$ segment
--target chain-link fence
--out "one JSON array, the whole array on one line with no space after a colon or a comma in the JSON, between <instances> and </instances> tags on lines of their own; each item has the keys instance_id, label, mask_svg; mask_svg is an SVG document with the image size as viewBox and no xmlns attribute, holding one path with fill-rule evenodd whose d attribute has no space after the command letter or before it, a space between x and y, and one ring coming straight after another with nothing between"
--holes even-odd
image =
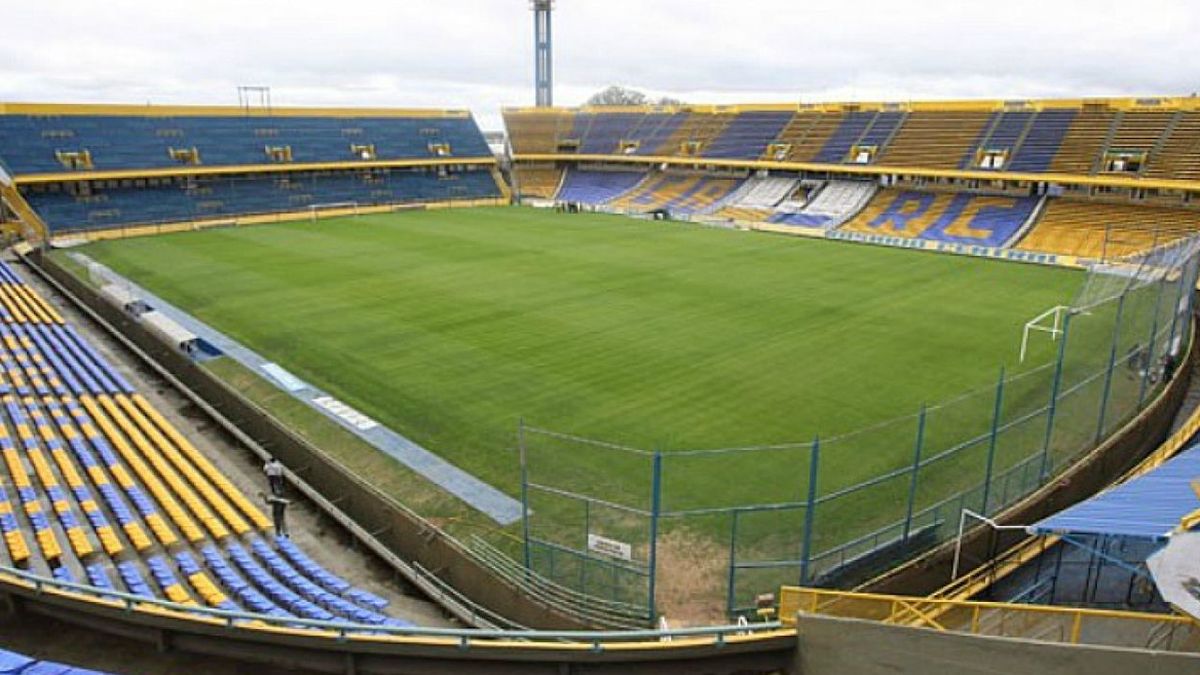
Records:
<instances>
[{"instance_id":1,"label":"chain-link fence","mask_svg":"<svg viewBox=\"0 0 1200 675\"><path fill-rule=\"evenodd\" d=\"M1000 369L994 384L891 421L839 437L779 446L664 452L624 447L528 427L522 427L523 494L526 506L525 563L533 571L564 586L654 618L661 613L711 617L752 609L755 595L789 584L833 585L888 568L900 558L954 536L963 509L992 515L1026 496L1137 413L1170 375L1182 353L1200 260L1200 240L1188 238L1137 257L1105 262L1091 269L1084 286L1042 349L1046 361L1011 374ZM851 484L842 469L850 461L873 479Z\"/></svg>"}]
</instances>

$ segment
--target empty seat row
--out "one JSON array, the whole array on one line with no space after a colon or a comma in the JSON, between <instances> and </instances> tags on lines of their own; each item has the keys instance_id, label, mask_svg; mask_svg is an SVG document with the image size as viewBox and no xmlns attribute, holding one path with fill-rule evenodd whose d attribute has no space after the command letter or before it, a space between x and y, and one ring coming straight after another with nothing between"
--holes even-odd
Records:
<instances>
[{"instance_id":1,"label":"empty seat row","mask_svg":"<svg viewBox=\"0 0 1200 675\"><path fill-rule=\"evenodd\" d=\"M604 204L621 196L633 189L648 175L644 172L636 171L593 171L570 168L556 197L557 201L598 205Z\"/></svg>"},{"instance_id":2,"label":"empty seat row","mask_svg":"<svg viewBox=\"0 0 1200 675\"><path fill-rule=\"evenodd\" d=\"M266 148L287 146L291 162L346 162L367 159L377 160L418 159L439 156L437 145L447 146L452 157L490 157L490 149L471 116L444 116L433 111L426 117L312 117L227 115L135 116L113 115L0 115L0 156L13 175L67 172L59 152L89 153L92 170L176 168L182 164L168 152L172 149L198 150L198 163L207 166L261 165L275 161ZM369 146L374 150L365 157L351 148Z\"/></svg>"},{"instance_id":3,"label":"empty seat row","mask_svg":"<svg viewBox=\"0 0 1200 675\"><path fill-rule=\"evenodd\" d=\"M250 215L305 211L314 205L352 202L363 206L499 198L501 194L492 173L487 168L443 173L428 169L382 170L366 172L347 171L315 174L256 174L234 177L203 177L177 180L143 187L93 187L86 191L61 185L25 189L25 199L54 233L161 223L221 220Z\"/></svg>"},{"instance_id":4,"label":"empty seat row","mask_svg":"<svg viewBox=\"0 0 1200 675\"><path fill-rule=\"evenodd\" d=\"M1028 105L937 106L927 104L866 109L858 105L811 106L792 110L700 109L666 110L656 107L616 112L581 110L536 111L504 110L504 118L517 159L526 154L642 155L838 164L866 163L881 166L1064 173L1089 175L1105 171L1103 159L1107 151L1145 152L1139 173L1148 177L1187 180L1200 176L1200 113L1175 105L1127 109L1125 105L1096 102L1069 104L1060 101Z\"/></svg>"},{"instance_id":5,"label":"empty seat row","mask_svg":"<svg viewBox=\"0 0 1200 675\"><path fill-rule=\"evenodd\" d=\"M1064 198L1057 198L1049 201L1040 218L1016 246L1021 249L1093 258L1112 258L1143 252L1157 245L1163 245L1182 237L1200 234L1200 210L1106 203Z\"/></svg>"}]
</instances>

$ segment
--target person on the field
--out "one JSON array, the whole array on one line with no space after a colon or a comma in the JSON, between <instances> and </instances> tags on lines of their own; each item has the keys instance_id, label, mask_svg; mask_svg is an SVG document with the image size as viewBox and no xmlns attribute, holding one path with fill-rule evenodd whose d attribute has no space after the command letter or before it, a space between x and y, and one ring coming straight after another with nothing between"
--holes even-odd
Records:
<instances>
[{"instance_id":1,"label":"person on the field","mask_svg":"<svg viewBox=\"0 0 1200 675\"><path fill-rule=\"evenodd\" d=\"M1162 356L1162 381L1168 381L1172 376L1177 365L1174 354L1169 351Z\"/></svg>"},{"instance_id":2,"label":"person on the field","mask_svg":"<svg viewBox=\"0 0 1200 675\"><path fill-rule=\"evenodd\" d=\"M1127 352L1125 360L1131 380L1135 378L1144 370L1142 363L1146 357L1140 343L1134 343Z\"/></svg>"},{"instance_id":3,"label":"person on the field","mask_svg":"<svg viewBox=\"0 0 1200 675\"><path fill-rule=\"evenodd\" d=\"M281 462L275 457L271 457L264 466L263 470L267 477L271 493L275 496L282 497L284 484L283 480L284 468Z\"/></svg>"},{"instance_id":4,"label":"person on the field","mask_svg":"<svg viewBox=\"0 0 1200 675\"><path fill-rule=\"evenodd\" d=\"M272 515L276 536L287 538L289 534L286 522L286 512L287 506L291 504L290 500L274 495L269 496L259 493L260 497L271 506L272 511Z\"/></svg>"}]
</instances>

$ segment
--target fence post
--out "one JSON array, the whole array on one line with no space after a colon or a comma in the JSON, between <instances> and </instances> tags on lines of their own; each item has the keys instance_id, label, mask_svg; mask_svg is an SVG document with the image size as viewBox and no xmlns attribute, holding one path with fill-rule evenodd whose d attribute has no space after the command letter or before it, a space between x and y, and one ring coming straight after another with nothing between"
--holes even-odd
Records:
<instances>
[{"instance_id":1,"label":"fence post","mask_svg":"<svg viewBox=\"0 0 1200 675\"><path fill-rule=\"evenodd\" d=\"M994 467L994 458L997 447L1000 422L1002 414L1003 396L1005 380L1005 369L1002 364L997 385L993 418L990 435L988 453L986 462L981 509L981 513L986 516L988 512L988 504L990 496L992 478Z\"/></svg>"},{"instance_id":2,"label":"fence post","mask_svg":"<svg viewBox=\"0 0 1200 675\"><path fill-rule=\"evenodd\" d=\"M1159 282L1156 297L1148 347L1149 358L1152 360L1154 356L1157 337L1159 318L1163 288L1165 281L1165 271L1164 278ZM1145 402L1145 398L1148 388L1148 381L1150 369L1148 366L1147 371L1142 380L1139 391L1138 408L1140 409ZM1165 372L1162 374L1165 379L1166 374Z\"/></svg>"},{"instance_id":3,"label":"fence post","mask_svg":"<svg viewBox=\"0 0 1200 675\"><path fill-rule=\"evenodd\" d=\"M1057 402L1062 376L1072 314L1069 309L1064 319L1058 357L1056 363L1049 404L1045 437L1042 452L1041 466L1039 472L1039 484L1047 479L1049 471L1049 455L1057 406Z\"/></svg>"},{"instance_id":4,"label":"fence post","mask_svg":"<svg viewBox=\"0 0 1200 675\"><path fill-rule=\"evenodd\" d=\"M1198 276L1200 276L1200 262L1194 252L1192 261L1192 265L1187 285L1187 293L1185 294L1187 310L1186 314L1190 317L1194 308L1195 290Z\"/></svg>"},{"instance_id":5,"label":"fence post","mask_svg":"<svg viewBox=\"0 0 1200 675\"><path fill-rule=\"evenodd\" d=\"M661 505L662 455L660 450L655 450L653 457L652 470L652 485L650 523L649 577L648 586L648 617L651 622L657 619L656 607L657 545L658 527Z\"/></svg>"},{"instance_id":6,"label":"fence post","mask_svg":"<svg viewBox=\"0 0 1200 675\"><path fill-rule=\"evenodd\" d=\"M580 562L579 585L580 592L587 595L588 569L590 558L588 543L588 537L590 533L591 499L586 497L583 502L584 508L584 534L582 552L582 561Z\"/></svg>"},{"instance_id":7,"label":"fence post","mask_svg":"<svg viewBox=\"0 0 1200 675\"><path fill-rule=\"evenodd\" d=\"M1167 351L1174 349L1176 338L1179 318L1181 313L1180 308L1183 298L1183 294L1186 288L1189 288L1188 279L1191 274L1181 270L1178 282L1178 291L1172 309L1172 317L1170 333L1168 338ZM1185 270L1192 265L1190 261L1185 264ZM1193 282L1190 287L1194 288L1195 284Z\"/></svg>"},{"instance_id":8,"label":"fence post","mask_svg":"<svg viewBox=\"0 0 1200 675\"><path fill-rule=\"evenodd\" d=\"M524 565L527 576L531 569L531 556L530 537L528 491L528 479L526 445L525 438L525 425L521 416L518 427L519 465L520 470L522 513L523 550Z\"/></svg>"},{"instance_id":9,"label":"fence post","mask_svg":"<svg viewBox=\"0 0 1200 675\"><path fill-rule=\"evenodd\" d=\"M1099 443L1103 435L1107 406L1111 391L1112 377L1116 362L1120 337L1120 328L1123 315L1126 292L1119 297L1111 340L1110 357L1106 373L1098 417L1095 442ZM1153 351L1148 351L1146 361L1146 373L1150 370L1149 358ZM1146 379L1143 376L1143 387Z\"/></svg>"},{"instance_id":10,"label":"fence post","mask_svg":"<svg viewBox=\"0 0 1200 675\"><path fill-rule=\"evenodd\" d=\"M912 469L910 475L910 481L906 514L902 536L902 542L906 543L909 539L916 495L926 421L927 407L922 403L918 418L917 434L914 446L914 455Z\"/></svg>"},{"instance_id":11,"label":"fence post","mask_svg":"<svg viewBox=\"0 0 1200 675\"><path fill-rule=\"evenodd\" d=\"M732 517L729 556L729 566L727 592L727 614L731 616L734 611L736 602L735 593L736 552L737 534L738 529L739 511L735 509L731 511Z\"/></svg>"},{"instance_id":12,"label":"fence post","mask_svg":"<svg viewBox=\"0 0 1200 675\"><path fill-rule=\"evenodd\" d=\"M817 488L820 443L819 436L814 439L810 452L810 466L808 492L805 513L805 526L802 544L801 575L800 585L806 584L809 579L809 570L811 557L812 535Z\"/></svg>"}]
</instances>

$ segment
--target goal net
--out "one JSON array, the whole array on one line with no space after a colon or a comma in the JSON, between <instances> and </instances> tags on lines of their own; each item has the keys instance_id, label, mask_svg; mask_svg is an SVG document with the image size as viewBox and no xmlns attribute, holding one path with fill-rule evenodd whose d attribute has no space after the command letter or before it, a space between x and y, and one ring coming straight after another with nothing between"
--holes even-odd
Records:
<instances>
[{"instance_id":1,"label":"goal net","mask_svg":"<svg viewBox=\"0 0 1200 675\"><path fill-rule=\"evenodd\" d=\"M360 215L359 204L355 201L347 201L345 202L334 202L313 204L308 207L311 221L315 221L321 217L329 217L351 215L356 216Z\"/></svg>"}]
</instances>

